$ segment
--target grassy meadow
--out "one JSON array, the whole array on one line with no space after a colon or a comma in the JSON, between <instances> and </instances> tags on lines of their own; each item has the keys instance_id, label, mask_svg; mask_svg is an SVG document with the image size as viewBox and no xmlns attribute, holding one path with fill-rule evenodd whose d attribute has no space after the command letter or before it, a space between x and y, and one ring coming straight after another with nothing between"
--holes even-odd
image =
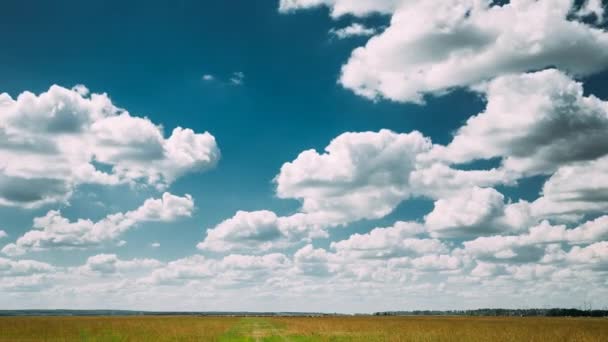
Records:
<instances>
[{"instance_id":1,"label":"grassy meadow","mask_svg":"<svg viewBox=\"0 0 608 342\"><path fill-rule=\"evenodd\" d=\"M129 316L125 317L0 317L0 341L221 341L225 342L238 341L391 341L608 341L608 318L548 318L526 317L518 318L496 317L372 317L365 316L349 317L206 317L184 316Z\"/></svg>"}]
</instances>

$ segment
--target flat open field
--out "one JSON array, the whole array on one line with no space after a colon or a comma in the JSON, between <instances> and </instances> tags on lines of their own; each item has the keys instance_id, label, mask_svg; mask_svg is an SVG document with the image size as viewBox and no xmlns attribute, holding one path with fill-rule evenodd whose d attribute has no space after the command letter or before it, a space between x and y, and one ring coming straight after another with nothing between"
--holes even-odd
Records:
<instances>
[{"instance_id":1,"label":"flat open field","mask_svg":"<svg viewBox=\"0 0 608 342\"><path fill-rule=\"evenodd\" d=\"M531 318L481 317L329 317L310 318L306 317L245 317L143 316L122 317L0 317L0 341L608 341L608 319L595 318Z\"/></svg>"}]
</instances>

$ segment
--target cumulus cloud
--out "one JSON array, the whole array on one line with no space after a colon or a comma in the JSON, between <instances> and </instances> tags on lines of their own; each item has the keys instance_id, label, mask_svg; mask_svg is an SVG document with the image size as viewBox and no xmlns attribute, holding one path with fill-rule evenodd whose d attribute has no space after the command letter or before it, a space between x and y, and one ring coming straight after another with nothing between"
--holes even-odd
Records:
<instances>
[{"instance_id":1,"label":"cumulus cloud","mask_svg":"<svg viewBox=\"0 0 608 342\"><path fill-rule=\"evenodd\" d=\"M385 31L369 40L365 46L355 49L342 69L340 83L357 94L370 98L382 97L396 101L413 102L424 102L424 94L441 94L455 87L465 87L502 75L540 69L553 66L577 75L588 75L599 71L608 66L608 34L603 30L571 18L574 0L518 0L502 5L493 4L489 1L471 0L435 0L431 1L405 1L393 12L390 25Z\"/></svg>"},{"instance_id":2,"label":"cumulus cloud","mask_svg":"<svg viewBox=\"0 0 608 342\"><path fill-rule=\"evenodd\" d=\"M605 133L608 129L608 104L594 96L584 96L582 85L559 71L551 69L534 73L501 77L489 82L484 89L487 100L485 111L468 119L465 125L458 129L451 143L446 146L436 146L428 156L454 163L464 163L480 159L502 158L502 168L521 175L550 174L564 164L596 159L608 153L608 139Z\"/></svg>"},{"instance_id":3,"label":"cumulus cloud","mask_svg":"<svg viewBox=\"0 0 608 342\"><path fill-rule=\"evenodd\" d=\"M336 270L331 264L331 260L335 258L333 255L324 249L320 248L315 248L309 244L297 250L293 257L295 269L298 274L317 276L327 276Z\"/></svg>"},{"instance_id":4,"label":"cumulus cloud","mask_svg":"<svg viewBox=\"0 0 608 342\"><path fill-rule=\"evenodd\" d=\"M98 254L88 258L84 266L80 267L80 271L107 274L129 271L137 271L148 270L158 268L163 264L159 261L154 259L143 259L121 260L114 254Z\"/></svg>"},{"instance_id":5,"label":"cumulus cloud","mask_svg":"<svg viewBox=\"0 0 608 342\"><path fill-rule=\"evenodd\" d=\"M560 167L544 184L541 197L534 201L533 208L536 215L550 218L561 217L567 219L576 220L587 214L605 213L608 209L608 167L608 156L593 161L578 163Z\"/></svg>"},{"instance_id":6,"label":"cumulus cloud","mask_svg":"<svg viewBox=\"0 0 608 342\"><path fill-rule=\"evenodd\" d=\"M449 248L439 240L433 239L417 238L412 236L420 233L423 229L418 223L410 222L399 222L392 227L380 228L376 228L365 234L353 234L348 239L331 243L330 247L339 254L348 255L357 258L376 258L385 259L403 256L414 256L435 253L445 253L449 251Z\"/></svg>"},{"instance_id":7,"label":"cumulus cloud","mask_svg":"<svg viewBox=\"0 0 608 342\"><path fill-rule=\"evenodd\" d=\"M275 179L277 186L277 195L281 198L294 198L302 201L302 212L326 216L327 220L337 224L350 222L365 218L379 218L389 213L403 200L411 195L409 180L410 173L414 170L417 155L430 149L431 145L430 141L418 132L400 134L387 130L377 132L345 133L332 140L321 154L314 150L303 151L294 161L284 164Z\"/></svg>"},{"instance_id":8,"label":"cumulus cloud","mask_svg":"<svg viewBox=\"0 0 608 342\"><path fill-rule=\"evenodd\" d=\"M268 211L263 211L249 212L239 211L232 217L222 222L214 228L207 230L207 238L196 246L200 249L206 249L214 251L224 251L236 249L245 249L252 250L259 249L263 251L270 249L275 241L283 237L283 235L278 226L278 218L275 213Z\"/></svg>"},{"instance_id":9,"label":"cumulus cloud","mask_svg":"<svg viewBox=\"0 0 608 342\"><path fill-rule=\"evenodd\" d=\"M450 271L459 269L461 267L462 263L461 259L455 256L443 254L429 254L431 255L426 255L416 258L410 260L409 262L414 268L418 270L430 272L435 271Z\"/></svg>"},{"instance_id":10,"label":"cumulus cloud","mask_svg":"<svg viewBox=\"0 0 608 342\"><path fill-rule=\"evenodd\" d=\"M220 286L246 286L255 283L262 283L277 271L285 270L291 266L291 260L282 254L276 253L257 256L234 254L229 255L221 259L210 259L200 255L195 255L169 262L164 266L155 270L148 276L139 281L144 284L167 285L179 285L191 281L208 280Z\"/></svg>"},{"instance_id":11,"label":"cumulus cloud","mask_svg":"<svg viewBox=\"0 0 608 342\"><path fill-rule=\"evenodd\" d=\"M481 237L463 243L465 252L483 261L502 262L532 262L539 261L543 256L549 244L562 243L573 245L587 244L608 239L608 216L603 216L594 220L586 222L578 227L570 229L563 225L554 226L545 220L538 225L530 228L528 232L520 235L499 235L488 237Z\"/></svg>"},{"instance_id":12,"label":"cumulus cloud","mask_svg":"<svg viewBox=\"0 0 608 342\"><path fill-rule=\"evenodd\" d=\"M0 230L0 239L2 239L8 236L8 235L4 230Z\"/></svg>"},{"instance_id":13,"label":"cumulus cloud","mask_svg":"<svg viewBox=\"0 0 608 342\"><path fill-rule=\"evenodd\" d=\"M521 231L527 229L534 219L531 214L530 203L523 201L516 203L506 203L503 195L494 189L474 187L462 192L455 196L437 200L434 205L434 210L425 217L425 224L432 236L439 237L465 237L489 235Z\"/></svg>"},{"instance_id":14,"label":"cumulus cloud","mask_svg":"<svg viewBox=\"0 0 608 342\"><path fill-rule=\"evenodd\" d=\"M90 94L86 87L80 85L70 90L53 84L49 90L38 95L25 91L15 99L6 93L0 94L0 205L33 207L48 203L68 200L77 185L86 183L108 185L141 183L163 188L186 173L214 167L220 155L214 137L208 133L196 133L189 129L177 127L168 138L164 137L163 129L146 118L133 116L125 110L115 106L106 94Z\"/></svg>"},{"instance_id":15,"label":"cumulus cloud","mask_svg":"<svg viewBox=\"0 0 608 342\"><path fill-rule=\"evenodd\" d=\"M565 260L571 263L589 265L593 267L604 271L608 271L608 241L602 241L586 246L587 247L574 246L565 256Z\"/></svg>"},{"instance_id":16,"label":"cumulus cloud","mask_svg":"<svg viewBox=\"0 0 608 342\"><path fill-rule=\"evenodd\" d=\"M52 210L42 217L34 218L33 230L27 232L13 243L7 245L1 250L6 255L19 255L29 251L33 251L57 248L81 248L98 246L109 242L116 241L118 237L128 230L143 222L169 222L184 217L190 217L194 208L194 202L188 194L183 197L176 196L169 193L164 193L161 199L147 199L143 205L136 209L125 213L117 213L109 215L99 221L95 222L88 219L81 219L71 222L62 216L60 211Z\"/></svg>"},{"instance_id":17,"label":"cumulus cloud","mask_svg":"<svg viewBox=\"0 0 608 342\"><path fill-rule=\"evenodd\" d=\"M26 293L28 297L32 298L32 294L39 294L41 291L46 290L55 286L53 283L55 279L51 276L44 274L32 274L34 275L27 276L7 277L2 279L0 286L4 293Z\"/></svg>"},{"instance_id":18,"label":"cumulus cloud","mask_svg":"<svg viewBox=\"0 0 608 342\"><path fill-rule=\"evenodd\" d=\"M55 267L47 263L37 261L33 260L12 260L0 257L0 276L25 276L43 273L49 273L54 271Z\"/></svg>"},{"instance_id":19,"label":"cumulus cloud","mask_svg":"<svg viewBox=\"0 0 608 342\"><path fill-rule=\"evenodd\" d=\"M239 211L232 217L222 222L213 228L207 230L207 237L196 246L200 249L221 252L234 251L263 252L273 249L287 248L292 245L308 241L316 237L327 237L323 224L317 224L313 221L314 215L297 214L285 217L278 216L273 212L265 210L251 212Z\"/></svg>"},{"instance_id":20,"label":"cumulus cloud","mask_svg":"<svg viewBox=\"0 0 608 342\"><path fill-rule=\"evenodd\" d=\"M462 170L451 167L443 163L432 163L428 164L424 160L427 154L423 154L419 156L417 169L410 174L410 181L412 188L416 189L416 193L433 199L451 197L459 194L464 190L476 187L491 187L499 184L510 185L515 185L519 175L503 168L495 168L488 170Z\"/></svg>"},{"instance_id":21,"label":"cumulus cloud","mask_svg":"<svg viewBox=\"0 0 608 342\"><path fill-rule=\"evenodd\" d=\"M345 39L350 37L361 36L370 36L376 34L376 29L367 27L359 23L354 23L349 26L337 29L331 29L329 32L331 35L339 39Z\"/></svg>"}]
</instances>

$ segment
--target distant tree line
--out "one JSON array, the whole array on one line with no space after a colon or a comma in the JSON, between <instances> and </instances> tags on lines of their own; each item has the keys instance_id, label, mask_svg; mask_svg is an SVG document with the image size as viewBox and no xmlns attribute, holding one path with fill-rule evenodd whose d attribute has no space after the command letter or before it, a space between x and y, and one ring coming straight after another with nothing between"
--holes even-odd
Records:
<instances>
[{"instance_id":1,"label":"distant tree line","mask_svg":"<svg viewBox=\"0 0 608 342\"><path fill-rule=\"evenodd\" d=\"M334 316L349 316L344 314L336 313L304 312L238 312L208 311L202 312L192 311L188 312L180 311L142 311L120 310L0 310L0 316L136 316L172 315L203 316L281 316L313 317ZM585 309L549 308L551 309L498 309L486 308L488 309L464 310L426 310L404 311L389 311L372 313L375 316L508 316L533 317L537 316L552 317L608 317L608 309L599 310ZM355 315L367 316L371 315L362 313Z\"/></svg>"},{"instance_id":2,"label":"distant tree line","mask_svg":"<svg viewBox=\"0 0 608 342\"><path fill-rule=\"evenodd\" d=\"M410 315L421 316L439 316L443 315L456 316L508 316L531 317L608 317L608 310L586 310L571 308L553 308L543 309L539 308L525 309L502 309L484 308L486 309L464 310L426 310L404 311L393 311L377 312L373 314L376 316L406 316Z\"/></svg>"}]
</instances>

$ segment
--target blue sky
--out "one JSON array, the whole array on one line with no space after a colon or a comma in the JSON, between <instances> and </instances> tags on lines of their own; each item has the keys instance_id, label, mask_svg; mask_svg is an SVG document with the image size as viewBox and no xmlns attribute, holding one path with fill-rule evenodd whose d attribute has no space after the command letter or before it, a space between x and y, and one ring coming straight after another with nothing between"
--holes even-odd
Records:
<instances>
[{"instance_id":1,"label":"blue sky","mask_svg":"<svg viewBox=\"0 0 608 342\"><path fill-rule=\"evenodd\" d=\"M484 0L451 0L434 11L406 0L361 1L285 0L235 3L185 1L142 3L57 1L28 6L13 0L4 5L0 18L3 51L0 60L0 132L0 211L3 253L0 274L6 284L0 305L8 308L41 307L153 309L368 311L389 309L512 306L512 298L540 305L572 305L605 293L608 256L604 167L607 142L603 138L608 120L606 77L608 42L602 1L517 1L498 5ZM114 213L123 213L119 223L92 225ZM171 142L176 127L183 128L179 147ZM572 181L572 174L589 175L589 184ZM46 145L62 150L48 155L36 151ZM63 125L82 125L68 132L51 128ZM531 291L518 284L527 281L540 284ZM238 298L240 289L250 290L250 298ZM98 104L99 93L112 109ZM35 225L36 218L56 218ZM67 121L52 121L64 113ZM531 25L527 18L544 18Z\"/></svg>"}]
</instances>

